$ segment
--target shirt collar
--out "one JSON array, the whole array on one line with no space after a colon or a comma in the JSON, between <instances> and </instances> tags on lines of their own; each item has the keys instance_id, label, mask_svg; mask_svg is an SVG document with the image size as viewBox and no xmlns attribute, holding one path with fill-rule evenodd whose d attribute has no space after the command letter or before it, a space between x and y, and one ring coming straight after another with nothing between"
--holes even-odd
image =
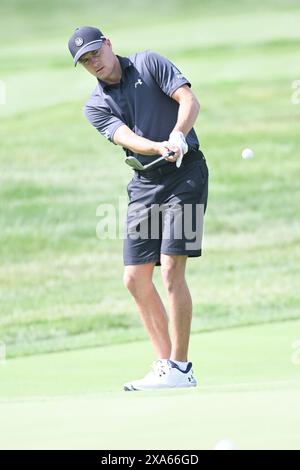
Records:
<instances>
[{"instance_id":1,"label":"shirt collar","mask_svg":"<svg viewBox=\"0 0 300 470\"><path fill-rule=\"evenodd\" d=\"M121 82L123 79L124 71L129 67L133 64L132 63L128 57L124 57L117 55L116 56L120 63L122 71L122 73ZM99 79L97 79L99 86L101 86L103 90L109 87L115 87L119 86L119 83L111 85L111 84L106 83L106 82Z\"/></svg>"}]
</instances>

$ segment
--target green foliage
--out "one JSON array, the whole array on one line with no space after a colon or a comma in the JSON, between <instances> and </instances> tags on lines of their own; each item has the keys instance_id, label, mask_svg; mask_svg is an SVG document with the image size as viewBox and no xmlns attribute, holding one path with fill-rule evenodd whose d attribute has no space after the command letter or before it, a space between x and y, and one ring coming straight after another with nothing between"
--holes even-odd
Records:
<instances>
[{"instance_id":1,"label":"green foliage","mask_svg":"<svg viewBox=\"0 0 300 470\"><path fill-rule=\"evenodd\" d=\"M122 240L99 240L96 236L97 208L100 203L113 204L117 211L119 197L126 197L126 185L132 173L123 163L122 150L108 143L91 128L82 114L82 106L96 83L80 67L74 69L66 44L71 31L79 24L98 24L112 40L115 52L125 55L137 50L152 49L168 56L188 76L201 103L201 114L196 127L210 170L210 192L205 231L204 257L189 261L187 275L194 301L194 331L300 317L297 277L300 256L299 239L299 129L300 105L291 104L292 81L300 78L300 66L298 58L300 8L296 1L239 2L207 1L128 2L120 15L120 1L106 3L90 0L86 2L3 1L0 9L6 20L1 28L1 79L6 85L7 103L0 106L0 201L0 340L6 342L8 355L28 353L130 340L145 337L134 304L122 283ZM252 147L256 155L252 161L243 161L240 156L243 147ZM158 269L154 280L165 299Z\"/></svg>"}]
</instances>

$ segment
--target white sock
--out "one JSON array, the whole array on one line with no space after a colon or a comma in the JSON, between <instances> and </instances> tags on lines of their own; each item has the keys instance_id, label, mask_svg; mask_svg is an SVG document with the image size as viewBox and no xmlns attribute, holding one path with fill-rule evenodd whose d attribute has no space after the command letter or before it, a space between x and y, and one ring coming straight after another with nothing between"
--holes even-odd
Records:
<instances>
[{"instance_id":1,"label":"white sock","mask_svg":"<svg viewBox=\"0 0 300 470\"><path fill-rule=\"evenodd\" d=\"M171 361L175 363L182 371L185 371L187 367L188 362L184 362L171 359Z\"/></svg>"}]
</instances>

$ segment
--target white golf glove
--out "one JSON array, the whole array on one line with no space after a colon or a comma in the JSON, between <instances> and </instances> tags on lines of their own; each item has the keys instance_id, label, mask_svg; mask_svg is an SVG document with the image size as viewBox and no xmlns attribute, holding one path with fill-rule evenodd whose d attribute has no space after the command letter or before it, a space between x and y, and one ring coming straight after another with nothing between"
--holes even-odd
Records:
<instances>
[{"instance_id":1,"label":"white golf glove","mask_svg":"<svg viewBox=\"0 0 300 470\"><path fill-rule=\"evenodd\" d=\"M188 150L188 145L187 145L185 137L183 133L179 131L172 131L169 137L169 141L170 143L179 147L179 156L176 161L176 165L178 169L181 165L184 154L186 154Z\"/></svg>"}]
</instances>

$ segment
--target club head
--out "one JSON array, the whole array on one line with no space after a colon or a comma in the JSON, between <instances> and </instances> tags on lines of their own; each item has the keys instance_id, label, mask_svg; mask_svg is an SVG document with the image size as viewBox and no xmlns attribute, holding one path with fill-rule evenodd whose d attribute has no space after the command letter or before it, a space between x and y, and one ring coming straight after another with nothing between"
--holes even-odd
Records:
<instances>
[{"instance_id":1,"label":"club head","mask_svg":"<svg viewBox=\"0 0 300 470\"><path fill-rule=\"evenodd\" d=\"M168 151L165 155L161 156L153 161L146 165L142 165L139 161L139 160L132 156L129 156L125 158L125 162L131 167L135 170L144 171L153 166L157 163L163 160L167 157L175 154L174 153L173 151Z\"/></svg>"},{"instance_id":2,"label":"club head","mask_svg":"<svg viewBox=\"0 0 300 470\"><path fill-rule=\"evenodd\" d=\"M136 170L144 170L144 166L134 157L132 156L128 156L130 157L126 157L125 162L131 167Z\"/></svg>"}]
</instances>

